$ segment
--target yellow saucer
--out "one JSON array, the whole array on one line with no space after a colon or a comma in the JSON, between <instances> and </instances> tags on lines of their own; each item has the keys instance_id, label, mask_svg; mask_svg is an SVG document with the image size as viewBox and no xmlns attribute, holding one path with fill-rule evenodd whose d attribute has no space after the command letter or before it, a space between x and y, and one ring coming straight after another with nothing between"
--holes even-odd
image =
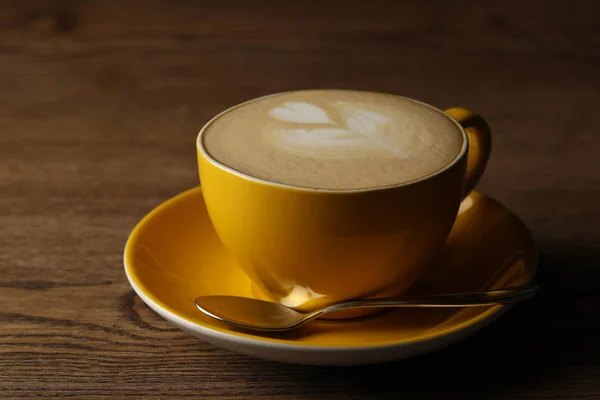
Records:
<instances>
[{"instance_id":1,"label":"yellow saucer","mask_svg":"<svg viewBox=\"0 0 600 400\"><path fill-rule=\"evenodd\" d=\"M125 247L124 261L126 274L132 287L146 304L175 326L205 341L230 350L261 358L291 363L333 365L366 364L400 359L431 351L468 336L506 311L510 306L457 309L393 309L366 318L342 321L316 321L295 331L276 334L255 333L238 330L204 315L195 308L192 300L198 295L225 294L253 297L261 295L224 250L213 230L205 208L202 193L199 187L177 195L159 206L144 217L132 232ZM530 282L534 275L537 258L530 232L517 217L501 205L474 191L463 203L455 225L437 262L412 290L430 293L486 290Z\"/></svg>"}]
</instances>

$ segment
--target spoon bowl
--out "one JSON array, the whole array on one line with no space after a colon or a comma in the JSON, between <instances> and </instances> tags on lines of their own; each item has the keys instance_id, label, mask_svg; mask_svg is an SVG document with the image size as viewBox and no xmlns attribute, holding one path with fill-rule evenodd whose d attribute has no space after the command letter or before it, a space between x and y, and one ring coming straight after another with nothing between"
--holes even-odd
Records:
<instances>
[{"instance_id":1,"label":"spoon bowl","mask_svg":"<svg viewBox=\"0 0 600 400\"><path fill-rule=\"evenodd\" d=\"M299 312L289 307L276 303L251 298L226 295L220 295L200 296L194 299L195 306L204 314L223 322L238 327L251 330L267 332L278 332L292 330L331 312L345 310L363 308L434 307L472 307L491 306L518 302L533 297L539 289L535 283L482 292L460 293L430 295L418 297L409 297L394 299L373 299L348 301L331 305L321 309L306 313Z\"/></svg>"}]
</instances>

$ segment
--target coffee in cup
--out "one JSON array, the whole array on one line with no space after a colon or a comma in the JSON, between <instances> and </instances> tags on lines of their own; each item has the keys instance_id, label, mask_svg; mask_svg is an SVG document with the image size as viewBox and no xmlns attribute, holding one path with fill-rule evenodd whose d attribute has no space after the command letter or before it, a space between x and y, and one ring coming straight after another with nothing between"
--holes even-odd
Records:
<instances>
[{"instance_id":1,"label":"coffee in cup","mask_svg":"<svg viewBox=\"0 0 600 400\"><path fill-rule=\"evenodd\" d=\"M427 106L401 97L376 93L368 93L330 90L294 92L266 97L224 114L208 125L204 134L204 148L218 162L242 173L274 183L317 189L353 190L397 185L424 177L442 168L457 157L464 143L460 127L446 116Z\"/></svg>"}]
</instances>

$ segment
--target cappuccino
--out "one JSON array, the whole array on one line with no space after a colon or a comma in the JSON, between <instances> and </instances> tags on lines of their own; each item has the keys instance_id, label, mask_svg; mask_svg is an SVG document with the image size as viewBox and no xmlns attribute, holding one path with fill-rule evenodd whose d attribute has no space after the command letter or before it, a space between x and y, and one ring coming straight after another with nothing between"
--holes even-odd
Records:
<instances>
[{"instance_id":1,"label":"cappuccino","mask_svg":"<svg viewBox=\"0 0 600 400\"><path fill-rule=\"evenodd\" d=\"M235 107L219 115L208 124L200 137L207 152L214 160L241 173L271 182L306 188L340 190L365 189L403 184L430 175L442 169L458 157L465 145L461 128L453 119L432 107L413 100L389 94L343 90L308 90L282 93L259 98Z\"/></svg>"}]
</instances>

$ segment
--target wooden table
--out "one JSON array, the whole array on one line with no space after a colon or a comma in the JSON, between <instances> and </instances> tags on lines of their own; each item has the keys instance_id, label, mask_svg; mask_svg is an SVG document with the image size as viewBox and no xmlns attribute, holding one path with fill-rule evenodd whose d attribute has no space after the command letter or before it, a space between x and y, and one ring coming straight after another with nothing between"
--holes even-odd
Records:
<instances>
[{"instance_id":1,"label":"wooden table","mask_svg":"<svg viewBox=\"0 0 600 400\"><path fill-rule=\"evenodd\" d=\"M600 23L598 1L516 1L327 2L61 1L13 1L0 3L0 399L62 397L88 399L121 398L315 399L585 399L600 399ZM537 299L520 306L487 329L464 342L433 354L397 364L347 368L298 367L256 360L215 348L173 328L142 303L126 281L122 266L122 250L129 231L144 214L169 197L197 184L194 142L198 129L214 114L238 102L272 92L311 87L380 90L414 97L443 108L458 105L475 109L487 118L494 132L494 152L479 188L519 214L532 230L540 250L539 283L544 290Z\"/></svg>"}]
</instances>

